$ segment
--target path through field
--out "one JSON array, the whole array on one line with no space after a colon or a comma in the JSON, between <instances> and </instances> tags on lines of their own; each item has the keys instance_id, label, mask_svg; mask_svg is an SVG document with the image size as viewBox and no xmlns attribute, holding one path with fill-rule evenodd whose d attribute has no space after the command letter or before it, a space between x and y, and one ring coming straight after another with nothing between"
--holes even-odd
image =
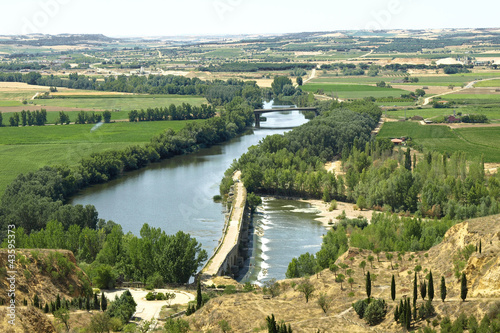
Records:
<instances>
[{"instance_id":1,"label":"path through field","mask_svg":"<svg viewBox=\"0 0 500 333\"><path fill-rule=\"evenodd\" d=\"M455 93L469 89L470 89L474 88L474 84L478 82L479 81L487 81L497 79L495 78L487 78L489 79L477 80L473 81L468 83L464 88L461 88L457 90L451 90L451 91L439 94L429 97L425 98L424 103L421 105L428 105L433 98L446 95Z\"/></svg>"}]
</instances>

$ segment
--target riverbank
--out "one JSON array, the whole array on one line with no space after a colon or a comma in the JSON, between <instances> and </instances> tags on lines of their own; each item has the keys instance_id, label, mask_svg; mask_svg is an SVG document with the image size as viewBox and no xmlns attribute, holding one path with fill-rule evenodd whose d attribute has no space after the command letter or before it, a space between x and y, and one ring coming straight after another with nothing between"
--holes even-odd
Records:
<instances>
[{"instance_id":1,"label":"riverbank","mask_svg":"<svg viewBox=\"0 0 500 333\"><path fill-rule=\"evenodd\" d=\"M366 218L370 222L372 216L373 210L364 210L354 209L355 204L342 202L337 202L337 207L335 210L329 211L330 203L326 203L322 200L308 199L296 199L299 201L304 202L309 204L320 211L317 215L321 216L315 219L323 224L327 229L331 229L331 223L335 223L337 217L345 212L346 217L352 219L360 217Z\"/></svg>"}]
</instances>

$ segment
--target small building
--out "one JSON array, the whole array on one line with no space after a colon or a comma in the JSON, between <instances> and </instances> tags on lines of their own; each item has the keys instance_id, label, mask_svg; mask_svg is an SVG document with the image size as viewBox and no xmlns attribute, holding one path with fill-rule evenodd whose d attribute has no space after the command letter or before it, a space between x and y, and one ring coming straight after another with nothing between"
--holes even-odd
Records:
<instances>
[{"instance_id":1,"label":"small building","mask_svg":"<svg viewBox=\"0 0 500 333\"><path fill-rule=\"evenodd\" d=\"M391 142L395 145L402 145L404 141L405 140L394 138L396 139L391 139Z\"/></svg>"}]
</instances>

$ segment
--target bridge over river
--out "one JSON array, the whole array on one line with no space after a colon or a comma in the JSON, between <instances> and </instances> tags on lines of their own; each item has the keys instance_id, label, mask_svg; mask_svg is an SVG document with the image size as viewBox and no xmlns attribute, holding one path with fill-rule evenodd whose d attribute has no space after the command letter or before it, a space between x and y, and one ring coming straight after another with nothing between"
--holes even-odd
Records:
<instances>
[{"instance_id":1,"label":"bridge over river","mask_svg":"<svg viewBox=\"0 0 500 333\"><path fill-rule=\"evenodd\" d=\"M262 114L267 113L273 112L292 111L311 111L315 112L316 115L320 115L316 107L291 107L289 108L283 108L263 109L256 109L254 110L255 120L255 127L258 128L260 127L260 118Z\"/></svg>"}]
</instances>

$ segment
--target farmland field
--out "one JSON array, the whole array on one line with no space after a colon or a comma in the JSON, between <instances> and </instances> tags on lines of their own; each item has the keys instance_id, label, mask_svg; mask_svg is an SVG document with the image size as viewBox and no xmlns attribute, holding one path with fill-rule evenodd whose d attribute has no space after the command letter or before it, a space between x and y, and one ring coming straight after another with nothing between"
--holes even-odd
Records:
<instances>
[{"instance_id":1,"label":"farmland field","mask_svg":"<svg viewBox=\"0 0 500 333\"><path fill-rule=\"evenodd\" d=\"M496 80L491 80L479 82L478 81L475 85L475 87L500 87L500 79Z\"/></svg>"},{"instance_id":2,"label":"farmland field","mask_svg":"<svg viewBox=\"0 0 500 333\"><path fill-rule=\"evenodd\" d=\"M100 110L113 110L130 111L136 109L145 109L149 107L164 107L173 104L177 104L187 103L198 106L207 102L205 98L197 96L165 95L142 95L106 96L102 96L96 95L92 96L70 95L63 98L36 100L33 101L35 105L44 106L53 106L77 108L95 109Z\"/></svg>"},{"instance_id":3,"label":"farmland field","mask_svg":"<svg viewBox=\"0 0 500 333\"><path fill-rule=\"evenodd\" d=\"M4 193L5 188L18 174L36 170L46 165L55 165L59 164L74 165L83 157L93 153L107 150L124 148L130 145L148 143L151 137L169 128L179 131L189 122L198 122L204 120L191 120L189 121L165 121L130 123L126 122L110 124L105 124L96 130L91 132L94 125L75 125L31 127L21 127L17 128L7 127L0 128L0 154L2 162L0 166L0 193Z\"/></svg>"},{"instance_id":4,"label":"farmland field","mask_svg":"<svg viewBox=\"0 0 500 333\"><path fill-rule=\"evenodd\" d=\"M492 127L462 128L453 130L446 126L432 125L421 125L415 122L390 122L384 124L378 136L384 138L391 138L405 136L413 138L414 142L423 146L424 152L434 150L442 153L446 152L451 153L462 151L466 153L469 158L479 158L484 155L485 162L492 163L500 163L500 127Z\"/></svg>"},{"instance_id":5,"label":"farmland field","mask_svg":"<svg viewBox=\"0 0 500 333\"><path fill-rule=\"evenodd\" d=\"M305 91L311 92L315 92L318 90L322 90L326 93L334 92L336 94L341 98L360 98L372 96L373 97L387 97L389 96L398 97L402 94L408 93L408 91L400 89L386 88L382 88L374 86L365 85L347 84L319 84L314 83L310 84L307 84L301 87Z\"/></svg>"},{"instance_id":6,"label":"farmland field","mask_svg":"<svg viewBox=\"0 0 500 333\"><path fill-rule=\"evenodd\" d=\"M464 107L466 108L444 109L433 109L435 108L406 110L406 116L410 118L414 116L420 116L427 119L431 119L435 117L440 117L453 114L453 110L456 110L456 112L460 112L463 114L483 114L487 116L490 121L496 121L500 120L500 107L493 108ZM403 118L405 115L405 110L399 110L397 111L384 111L384 115L390 118Z\"/></svg>"}]
</instances>

